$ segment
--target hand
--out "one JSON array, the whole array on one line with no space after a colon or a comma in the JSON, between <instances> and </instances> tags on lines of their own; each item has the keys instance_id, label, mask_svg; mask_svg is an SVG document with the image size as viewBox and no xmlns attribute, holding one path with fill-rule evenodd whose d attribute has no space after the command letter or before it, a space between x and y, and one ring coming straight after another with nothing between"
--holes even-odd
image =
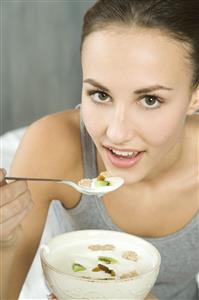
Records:
<instances>
[{"instance_id":1,"label":"hand","mask_svg":"<svg viewBox=\"0 0 199 300\"><path fill-rule=\"evenodd\" d=\"M33 205L31 198L31 195L26 182L24 181L17 181L7 184L5 178L6 172L4 169L0 169L0 242L5 243L13 239L14 234L16 229L22 221L32 207Z\"/></svg>"}]
</instances>

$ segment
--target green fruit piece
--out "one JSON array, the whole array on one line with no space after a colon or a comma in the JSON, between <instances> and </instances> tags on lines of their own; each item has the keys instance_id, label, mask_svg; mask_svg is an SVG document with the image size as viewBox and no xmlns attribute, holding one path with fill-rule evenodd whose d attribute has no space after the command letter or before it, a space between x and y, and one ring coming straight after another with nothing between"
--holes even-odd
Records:
<instances>
[{"instance_id":1,"label":"green fruit piece","mask_svg":"<svg viewBox=\"0 0 199 300\"><path fill-rule=\"evenodd\" d=\"M80 264L78 263L73 263L72 268L73 271L76 272L80 272L86 270L86 268Z\"/></svg>"},{"instance_id":2,"label":"green fruit piece","mask_svg":"<svg viewBox=\"0 0 199 300\"><path fill-rule=\"evenodd\" d=\"M119 262L115 259L110 257L101 256L97 258L99 259L98 260L107 264L115 264Z\"/></svg>"},{"instance_id":3,"label":"green fruit piece","mask_svg":"<svg viewBox=\"0 0 199 300\"><path fill-rule=\"evenodd\" d=\"M98 180L95 182L96 187L107 186L111 185L110 182L106 181Z\"/></svg>"}]
</instances>

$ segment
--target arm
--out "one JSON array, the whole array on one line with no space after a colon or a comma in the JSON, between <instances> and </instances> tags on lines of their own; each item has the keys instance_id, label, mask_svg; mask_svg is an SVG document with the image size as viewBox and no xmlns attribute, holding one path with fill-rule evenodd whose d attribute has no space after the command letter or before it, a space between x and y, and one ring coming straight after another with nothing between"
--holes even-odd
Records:
<instances>
[{"instance_id":1,"label":"arm","mask_svg":"<svg viewBox=\"0 0 199 300\"><path fill-rule=\"evenodd\" d=\"M2 177L1 195L1 204L0 208L1 224L1 250L0 248L1 262L0 269L2 276L0 284L1 299L17 299L26 276L33 259L39 243L45 222L51 197L49 194L51 187L47 184L35 184L19 181L6 184L3 178L4 174L1 173ZM37 133L42 129L47 131L44 125L39 123L30 127L18 150L12 165L12 174L17 176L22 175L40 175L44 172L45 164L39 161L38 156L44 160L46 150L42 140L46 134L45 132L43 137Z\"/></svg>"},{"instance_id":2,"label":"arm","mask_svg":"<svg viewBox=\"0 0 199 300\"><path fill-rule=\"evenodd\" d=\"M81 160L81 147L79 135L79 118L77 109L75 112L71 111L61 113L46 117L31 125L24 137L18 149L12 164L11 172L13 176L34 177L59 178L69 178L77 182L82 177ZM20 220L15 220L14 225L11 231L12 233L17 227L17 233L16 238L10 246L2 249L1 255L4 265L0 266L0 272L4 272L0 288L1 292L4 296L3 299L17 299L38 247L44 227L50 203L54 199L58 199L62 201L65 207L73 207L77 202L79 198L79 194L68 186L51 182L34 182L29 181L28 183L17 182L6 185L6 189L9 190L10 198L11 203L16 195L16 186L21 184L26 186L30 199L24 198L25 203L33 202L34 204L31 210L24 214ZM14 187L14 194L10 194L11 186ZM7 207L7 211L11 212L13 210ZM23 202L18 198L20 206ZM1 213L1 205L0 207L0 215Z\"/></svg>"}]
</instances>

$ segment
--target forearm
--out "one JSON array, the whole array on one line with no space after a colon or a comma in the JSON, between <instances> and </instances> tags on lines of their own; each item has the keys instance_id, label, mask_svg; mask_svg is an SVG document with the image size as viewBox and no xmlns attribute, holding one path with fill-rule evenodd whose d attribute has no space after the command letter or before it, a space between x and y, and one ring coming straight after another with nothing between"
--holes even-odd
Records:
<instances>
[{"instance_id":1,"label":"forearm","mask_svg":"<svg viewBox=\"0 0 199 300\"><path fill-rule=\"evenodd\" d=\"M0 242L0 270L1 274L0 285L0 299L3 300L17 299L20 288L21 287L17 286L14 288L12 287L12 283L15 279L15 285L19 285L18 277L16 278L12 278L12 274L14 262L15 262L17 249L19 244L22 237L21 229L17 229L14 234L15 235L6 241L4 241Z\"/></svg>"}]
</instances>

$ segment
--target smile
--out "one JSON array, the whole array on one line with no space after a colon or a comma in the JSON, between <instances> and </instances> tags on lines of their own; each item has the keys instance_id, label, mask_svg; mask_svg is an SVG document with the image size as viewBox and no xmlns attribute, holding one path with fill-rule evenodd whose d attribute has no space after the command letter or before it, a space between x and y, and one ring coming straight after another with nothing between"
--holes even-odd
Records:
<instances>
[{"instance_id":1,"label":"smile","mask_svg":"<svg viewBox=\"0 0 199 300\"><path fill-rule=\"evenodd\" d=\"M128 149L124 150L116 149L109 147L105 147L105 149L109 162L116 167L121 168L127 168L132 167L136 164L141 160L143 156L145 151L132 150Z\"/></svg>"},{"instance_id":2,"label":"smile","mask_svg":"<svg viewBox=\"0 0 199 300\"><path fill-rule=\"evenodd\" d=\"M132 152L126 151L120 151L109 148L110 151L117 156L122 157L130 158L135 156L140 152L134 151L130 151Z\"/></svg>"}]
</instances>

